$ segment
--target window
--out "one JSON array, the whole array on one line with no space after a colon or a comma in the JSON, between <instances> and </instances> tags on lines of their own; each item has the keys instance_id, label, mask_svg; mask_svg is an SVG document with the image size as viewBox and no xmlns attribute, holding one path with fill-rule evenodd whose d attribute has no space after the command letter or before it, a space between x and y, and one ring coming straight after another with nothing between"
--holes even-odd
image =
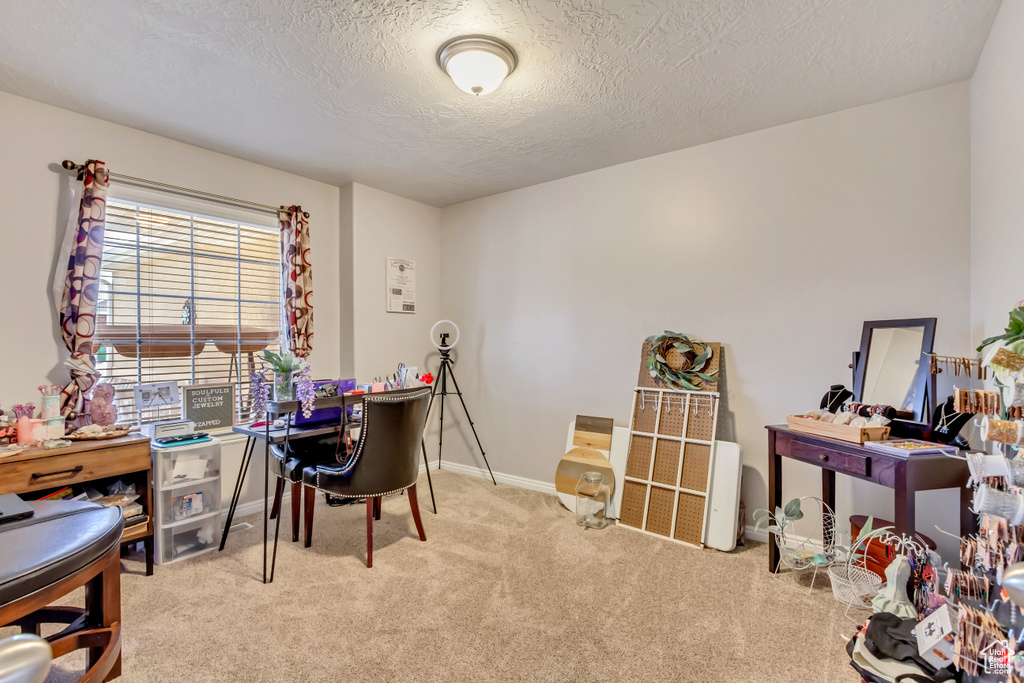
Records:
<instances>
[{"instance_id":1,"label":"window","mask_svg":"<svg viewBox=\"0 0 1024 683\"><path fill-rule=\"evenodd\" d=\"M121 199L112 184L107 203L106 228L94 347L100 379L116 386L115 400L122 418L145 422L178 418L180 409L146 410L137 415L134 403L135 384L174 381L181 387L192 384L235 384L237 418L247 420L250 400L250 373L260 366L258 355L265 349L279 350L281 299L278 228L274 216L210 205L201 212Z\"/></svg>"}]
</instances>

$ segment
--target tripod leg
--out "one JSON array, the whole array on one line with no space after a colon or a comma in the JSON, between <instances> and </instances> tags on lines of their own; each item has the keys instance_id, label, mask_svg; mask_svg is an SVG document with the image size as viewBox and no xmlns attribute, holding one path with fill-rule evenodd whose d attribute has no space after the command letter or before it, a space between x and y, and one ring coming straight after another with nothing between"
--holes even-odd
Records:
<instances>
[{"instance_id":1,"label":"tripod leg","mask_svg":"<svg viewBox=\"0 0 1024 683\"><path fill-rule=\"evenodd\" d=\"M436 503L434 496L429 468L429 462L425 448L425 442L421 437L421 448L423 453L423 457L426 468L426 472L428 479L428 485L430 490L431 498L434 514L437 514Z\"/></svg>"},{"instance_id":2,"label":"tripod leg","mask_svg":"<svg viewBox=\"0 0 1024 683\"><path fill-rule=\"evenodd\" d=\"M483 448L475 428L475 426L469 413L462 395L454 375L453 369L449 369L450 375L463 408L471 427L473 433L486 465L493 484L496 485L496 481L490 467Z\"/></svg>"},{"instance_id":3,"label":"tripod leg","mask_svg":"<svg viewBox=\"0 0 1024 683\"><path fill-rule=\"evenodd\" d=\"M443 443L443 430L444 408L444 402L446 391L446 365L443 359L439 371L441 385L440 400L440 415L439 440L438 469L441 469L441 462Z\"/></svg>"}]
</instances>

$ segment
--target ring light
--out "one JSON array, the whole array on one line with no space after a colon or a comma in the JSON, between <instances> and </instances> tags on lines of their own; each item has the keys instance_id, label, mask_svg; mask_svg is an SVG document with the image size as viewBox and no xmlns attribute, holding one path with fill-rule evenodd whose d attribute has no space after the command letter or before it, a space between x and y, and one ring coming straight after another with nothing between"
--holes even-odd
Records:
<instances>
[{"instance_id":1,"label":"ring light","mask_svg":"<svg viewBox=\"0 0 1024 683\"><path fill-rule=\"evenodd\" d=\"M429 334L430 342L440 351L446 351L451 349L458 343L460 335L459 327L453 322L449 320L440 320L432 326ZM435 339L435 331L442 323L446 323L455 328L455 340L445 346L438 343Z\"/></svg>"}]
</instances>

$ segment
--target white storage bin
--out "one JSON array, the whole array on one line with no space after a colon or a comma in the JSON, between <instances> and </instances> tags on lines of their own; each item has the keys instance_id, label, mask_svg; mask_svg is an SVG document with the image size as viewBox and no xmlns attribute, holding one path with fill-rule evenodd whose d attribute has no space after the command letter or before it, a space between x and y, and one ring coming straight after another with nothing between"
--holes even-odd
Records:
<instances>
[{"instance_id":1,"label":"white storage bin","mask_svg":"<svg viewBox=\"0 0 1024 683\"><path fill-rule=\"evenodd\" d=\"M159 520L162 525L168 525L220 512L220 480L212 480L201 483L185 483L170 489L160 491L161 503L161 514Z\"/></svg>"},{"instance_id":2,"label":"white storage bin","mask_svg":"<svg viewBox=\"0 0 1024 683\"><path fill-rule=\"evenodd\" d=\"M215 549L217 545L219 522L219 515L215 515L193 520L187 520L183 523L173 526L161 528L156 535L158 547L156 558L160 564L165 564L197 555L203 552Z\"/></svg>"},{"instance_id":3,"label":"white storage bin","mask_svg":"<svg viewBox=\"0 0 1024 683\"><path fill-rule=\"evenodd\" d=\"M220 445L219 440L214 439L208 442L168 448L153 448L155 483L159 488L167 488L192 481L207 479L220 475Z\"/></svg>"},{"instance_id":4,"label":"white storage bin","mask_svg":"<svg viewBox=\"0 0 1024 683\"><path fill-rule=\"evenodd\" d=\"M221 464L220 441L215 438L205 442L168 448L152 447L155 509L153 519L155 527L156 561L159 564L180 560L216 547L212 539L219 538L221 495Z\"/></svg>"}]
</instances>

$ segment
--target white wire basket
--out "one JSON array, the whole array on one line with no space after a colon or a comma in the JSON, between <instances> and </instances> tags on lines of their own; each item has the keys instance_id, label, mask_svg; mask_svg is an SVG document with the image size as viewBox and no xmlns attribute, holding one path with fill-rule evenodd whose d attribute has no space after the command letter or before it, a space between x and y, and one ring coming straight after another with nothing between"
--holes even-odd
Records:
<instances>
[{"instance_id":1,"label":"white wire basket","mask_svg":"<svg viewBox=\"0 0 1024 683\"><path fill-rule=\"evenodd\" d=\"M883 583L877 575L869 570L856 564L848 564L844 562L832 565L827 569L835 599L848 607L867 610L872 608L871 601L881 588Z\"/></svg>"}]
</instances>

